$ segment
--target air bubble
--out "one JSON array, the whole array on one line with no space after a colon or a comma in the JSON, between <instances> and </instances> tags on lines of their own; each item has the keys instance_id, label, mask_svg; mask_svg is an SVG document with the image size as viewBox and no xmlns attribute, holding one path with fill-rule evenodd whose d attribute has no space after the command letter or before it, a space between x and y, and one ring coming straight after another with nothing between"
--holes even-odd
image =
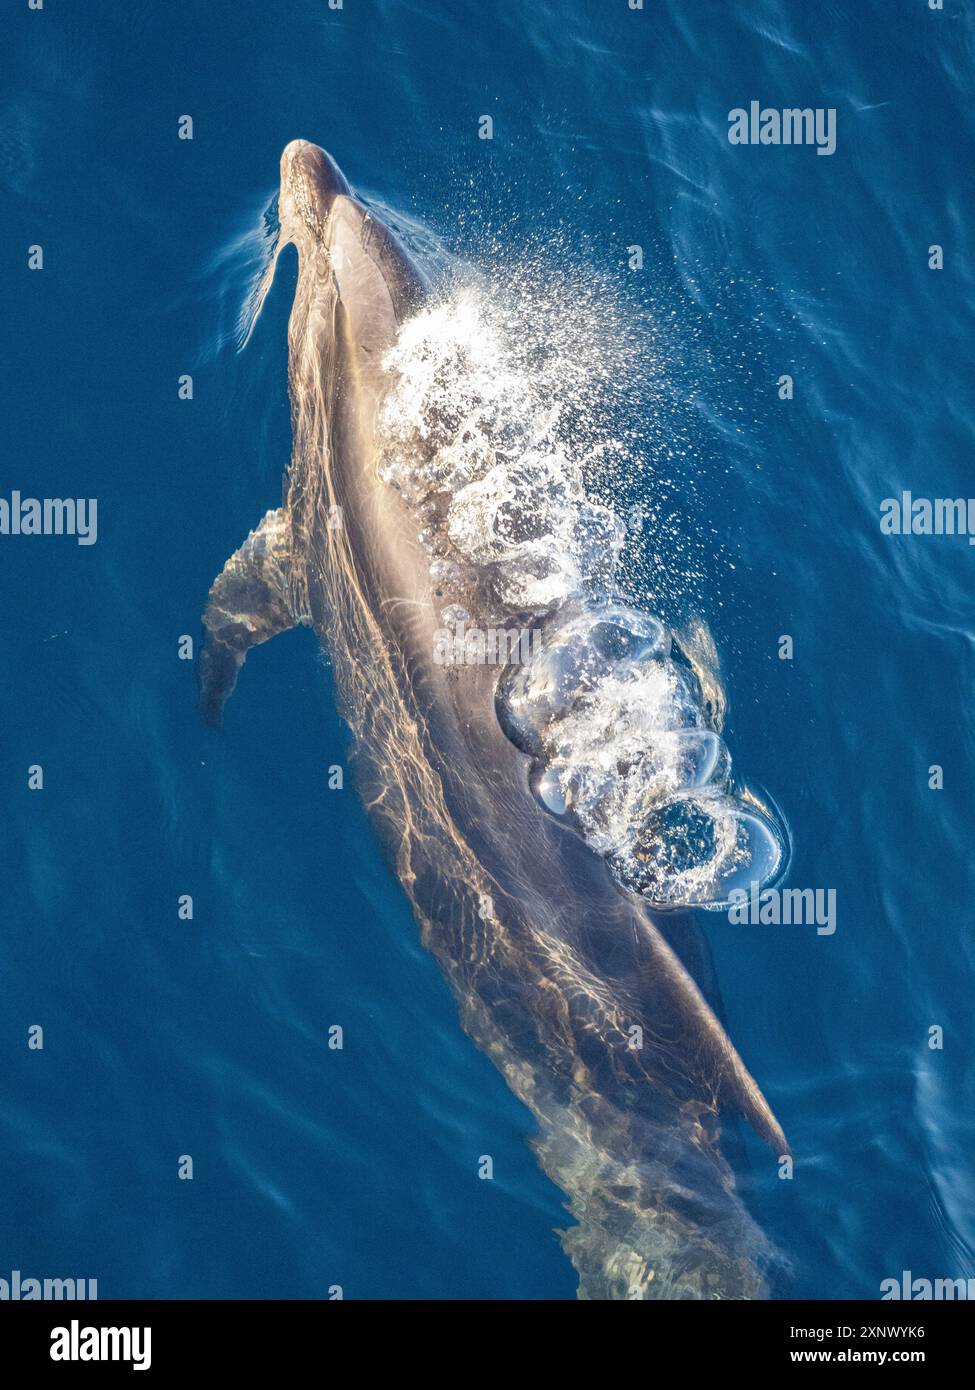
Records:
<instances>
[{"instance_id":1,"label":"air bubble","mask_svg":"<svg viewBox=\"0 0 975 1390\"><path fill-rule=\"evenodd\" d=\"M542 651L527 665L511 668L498 689L498 715L507 735L518 747L537 756L558 737L557 723L575 710L586 697L598 691L603 681L629 663L658 659L670 650L670 638L662 624L654 618L617 605L593 611L582 611L556 620L544 630Z\"/></svg>"},{"instance_id":2,"label":"air bubble","mask_svg":"<svg viewBox=\"0 0 975 1390\"><path fill-rule=\"evenodd\" d=\"M444 625L456 627L467 624L471 621L471 616L468 610L461 605L453 604L445 607L441 612L441 620Z\"/></svg>"},{"instance_id":3,"label":"air bubble","mask_svg":"<svg viewBox=\"0 0 975 1390\"><path fill-rule=\"evenodd\" d=\"M533 792L545 809L558 818L563 818L568 811L565 795L557 769L536 764L530 780Z\"/></svg>"},{"instance_id":4,"label":"air bubble","mask_svg":"<svg viewBox=\"0 0 975 1390\"><path fill-rule=\"evenodd\" d=\"M610 864L623 886L643 896L657 907L699 906L714 909L727 907L732 892L753 882L767 883L778 871L783 855L782 839L766 819L727 796L683 795L668 799L655 808L624 846L610 854Z\"/></svg>"},{"instance_id":5,"label":"air bubble","mask_svg":"<svg viewBox=\"0 0 975 1390\"><path fill-rule=\"evenodd\" d=\"M669 755L673 766L676 789L683 791L702 788L706 786L723 786L729 781L731 770L731 760L726 746L721 738L710 729L677 732L663 736L662 749Z\"/></svg>"}]
</instances>

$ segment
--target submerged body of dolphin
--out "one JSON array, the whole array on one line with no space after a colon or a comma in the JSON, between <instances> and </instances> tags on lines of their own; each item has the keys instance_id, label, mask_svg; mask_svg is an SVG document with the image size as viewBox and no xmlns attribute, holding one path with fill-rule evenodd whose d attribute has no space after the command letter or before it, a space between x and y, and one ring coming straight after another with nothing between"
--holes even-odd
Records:
<instances>
[{"instance_id":1,"label":"submerged body of dolphin","mask_svg":"<svg viewBox=\"0 0 975 1390\"><path fill-rule=\"evenodd\" d=\"M733 1190L732 1175L716 1144L719 1105L743 1113L778 1154L788 1151L780 1127L714 1014L640 901L623 891L583 839L541 808L529 785L530 758L503 732L496 713L497 670L486 664L445 664L434 659L443 599L410 502L380 477L378 426L389 379L385 356L429 291L424 277L389 231L357 201L329 155L297 140L282 155L278 247L294 243L300 266L288 337L295 451L282 507L266 515L214 582L205 618L208 639L200 665L203 713L216 722L249 647L299 623L311 624L331 655L346 717L356 737L364 798L386 841L429 948L438 957L456 992L463 1024L538 1120L534 1147L543 1168L565 1193L575 1223L561 1235L586 1297L762 1297L768 1246ZM488 627L492 601L475 567L453 575L465 612Z\"/></svg>"}]
</instances>

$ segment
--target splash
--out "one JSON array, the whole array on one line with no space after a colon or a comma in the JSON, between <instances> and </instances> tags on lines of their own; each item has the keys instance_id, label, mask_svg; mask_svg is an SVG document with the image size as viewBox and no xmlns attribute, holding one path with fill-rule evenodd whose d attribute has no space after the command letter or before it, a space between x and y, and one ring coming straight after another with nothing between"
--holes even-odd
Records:
<instances>
[{"instance_id":1,"label":"splash","mask_svg":"<svg viewBox=\"0 0 975 1390\"><path fill-rule=\"evenodd\" d=\"M468 609L449 599L487 588L492 602L506 616L531 614L543 637L528 663L508 667L497 689L497 716L508 737L532 757L531 787L545 810L572 825L607 862L621 886L660 907L724 907L734 889L773 879L782 864L783 838L773 819L748 791L736 789L710 678L658 619L623 602L616 579L627 530L611 507L595 499L587 482L607 460L637 466L631 439L613 430L614 406L628 379L628 355L636 350L611 302L573 285L571 295L515 274L502 294L470 282L458 284L407 322L385 362L393 382L382 409L380 477L399 491L418 516L433 575L447 596L446 613Z\"/></svg>"},{"instance_id":2,"label":"splash","mask_svg":"<svg viewBox=\"0 0 975 1390\"><path fill-rule=\"evenodd\" d=\"M515 325L468 287L447 300L426 309L407 324L386 362L397 384L386 400L382 425L386 446L380 469L383 480L398 488L428 522L422 536L434 557L488 574L496 602L510 611L548 609L585 590L609 589L626 532L610 508L587 499L582 472L592 455L581 423L575 441L569 440L573 420L580 423L588 413L585 397L591 383L552 375L555 362L567 359L551 345L545 357L532 360L531 345L521 338L521 351L512 347ZM620 448L619 442L607 438L598 448Z\"/></svg>"}]
</instances>

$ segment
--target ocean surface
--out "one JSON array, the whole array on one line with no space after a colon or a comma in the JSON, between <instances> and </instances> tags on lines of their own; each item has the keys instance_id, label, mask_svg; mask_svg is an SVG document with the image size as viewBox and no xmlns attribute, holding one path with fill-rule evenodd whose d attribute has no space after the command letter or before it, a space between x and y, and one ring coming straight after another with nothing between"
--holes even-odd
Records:
<instances>
[{"instance_id":1,"label":"ocean surface","mask_svg":"<svg viewBox=\"0 0 975 1390\"><path fill-rule=\"evenodd\" d=\"M731 924L722 913L696 914L713 956L726 1027L791 1139L796 1172L783 1181L756 1139L743 1134L737 1168L745 1202L782 1254L773 1297L876 1298L886 1277L975 1278L972 788L975 777L973 565L965 536L881 534L885 497L968 497L974 456L971 383L975 16L960 0L932 12L923 0L645 0L532 0L344 0L46 3L6 0L0 92L2 495L98 498L96 545L56 536L0 536L3 888L0 975L0 1275L97 1278L99 1297L327 1297L572 1299L578 1281L554 1234L569 1218L527 1147L534 1121L467 1037L352 789L329 790L328 769L349 756L329 666L308 630L253 651L218 735L197 717L195 662L178 659L222 563L279 497L290 450L285 334L295 267L284 265L256 324L252 297L271 242L280 150L298 136L329 148L358 191L434 262L455 256L500 285L529 263L538 284L590 281L632 331L606 399L639 450L639 466L595 481L624 511L645 508L625 556L632 595L676 624L698 615L713 632L729 699L726 735L738 765L777 807L791 846L786 885L836 891L836 927ZM836 109L836 149L729 144L728 111L750 105ZM478 1181L479 1155L493 1155L495 1181Z\"/></svg>"}]
</instances>

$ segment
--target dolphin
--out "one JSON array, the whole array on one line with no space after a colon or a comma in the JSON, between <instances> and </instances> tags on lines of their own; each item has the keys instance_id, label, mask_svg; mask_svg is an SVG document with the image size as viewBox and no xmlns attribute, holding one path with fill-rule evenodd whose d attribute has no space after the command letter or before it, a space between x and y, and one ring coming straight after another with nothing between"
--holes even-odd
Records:
<instances>
[{"instance_id":1,"label":"dolphin","mask_svg":"<svg viewBox=\"0 0 975 1390\"><path fill-rule=\"evenodd\" d=\"M344 717L354 734L360 792L413 907L425 946L437 957L456 994L462 1025L533 1114L538 1130L531 1143L542 1168L563 1192L572 1221L559 1236L578 1273L581 1298L761 1298L776 1254L738 1195L720 1140L723 1111L743 1115L778 1156L789 1153L786 1139L765 1098L646 902L622 889L584 840L546 812L529 786L530 757L505 734L497 714L498 669L486 664L451 665L434 660L442 600L417 517L400 491L380 478L380 417L390 378L386 355L432 290L426 275L389 228L355 195L333 158L316 145L296 139L281 154L278 237L261 296L285 245L297 248L298 276L288 335L294 453L279 508L267 512L210 587L199 671L202 715L217 725L249 648L297 625L309 625L330 654ZM463 607L477 619L489 610L483 578L474 570L461 577Z\"/></svg>"}]
</instances>

